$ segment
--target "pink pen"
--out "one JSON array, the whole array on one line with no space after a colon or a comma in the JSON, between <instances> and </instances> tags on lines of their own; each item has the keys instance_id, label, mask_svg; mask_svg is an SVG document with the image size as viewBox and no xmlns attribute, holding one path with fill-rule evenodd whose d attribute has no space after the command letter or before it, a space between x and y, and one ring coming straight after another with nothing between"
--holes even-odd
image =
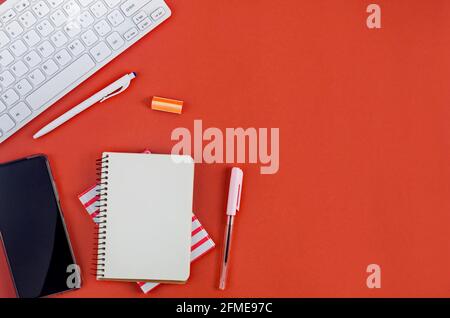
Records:
<instances>
[{"instance_id":1,"label":"pink pen","mask_svg":"<svg viewBox=\"0 0 450 318\"><path fill-rule=\"evenodd\" d=\"M219 289L224 290L226 286L226 281L230 256L230 251L234 220L237 211L239 210L240 206L241 195L243 178L243 171L238 168L233 168L231 174L228 197L227 209L226 213L228 217L227 218L227 223L225 233L223 253L221 272L220 276L220 280Z\"/></svg>"}]
</instances>

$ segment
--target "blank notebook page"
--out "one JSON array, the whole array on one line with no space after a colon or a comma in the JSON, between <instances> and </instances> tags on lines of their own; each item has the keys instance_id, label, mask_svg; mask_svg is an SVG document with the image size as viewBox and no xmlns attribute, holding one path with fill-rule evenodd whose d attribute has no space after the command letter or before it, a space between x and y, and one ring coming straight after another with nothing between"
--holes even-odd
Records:
<instances>
[{"instance_id":1,"label":"blank notebook page","mask_svg":"<svg viewBox=\"0 0 450 318\"><path fill-rule=\"evenodd\" d=\"M104 256L103 265L98 263L97 278L105 280L145 281L168 282L186 282L189 276L190 269L191 224L194 170L194 164L192 158L188 156L137 154L113 153L103 153L102 179L108 183L103 185L101 199L107 198L104 214L106 222L104 236L99 235L99 247L104 247Z\"/></svg>"}]
</instances>

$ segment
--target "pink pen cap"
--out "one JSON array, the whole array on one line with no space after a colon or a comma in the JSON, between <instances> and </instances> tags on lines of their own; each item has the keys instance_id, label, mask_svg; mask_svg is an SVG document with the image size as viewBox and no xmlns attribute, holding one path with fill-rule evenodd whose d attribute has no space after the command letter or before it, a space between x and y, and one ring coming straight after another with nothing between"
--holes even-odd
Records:
<instances>
[{"instance_id":1,"label":"pink pen cap","mask_svg":"<svg viewBox=\"0 0 450 318\"><path fill-rule=\"evenodd\" d=\"M242 189L243 177L243 171L239 168L234 167L232 170L231 175L229 188L227 208L227 215L235 216L240 207L241 193Z\"/></svg>"}]
</instances>

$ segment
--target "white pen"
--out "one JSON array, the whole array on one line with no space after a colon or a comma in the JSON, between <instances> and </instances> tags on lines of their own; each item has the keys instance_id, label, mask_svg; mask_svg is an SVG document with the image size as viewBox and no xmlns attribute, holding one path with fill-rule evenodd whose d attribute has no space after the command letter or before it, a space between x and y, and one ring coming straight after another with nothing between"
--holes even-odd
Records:
<instances>
[{"instance_id":1,"label":"white pen","mask_svg":"<svg viewBox=\"0 0 450 318\"><path fill-rule=\"evenodd\" d=\"M33 137L35 139L39 138L47 134L71 119L85 110L89 108L98 102L102 102L125 91L129 86L132 80L136 77L136 73L134 72L125 75L116 81L92 96L83 102L62 115L44 127L36 133Z\"/></svg>"}]
</instances>

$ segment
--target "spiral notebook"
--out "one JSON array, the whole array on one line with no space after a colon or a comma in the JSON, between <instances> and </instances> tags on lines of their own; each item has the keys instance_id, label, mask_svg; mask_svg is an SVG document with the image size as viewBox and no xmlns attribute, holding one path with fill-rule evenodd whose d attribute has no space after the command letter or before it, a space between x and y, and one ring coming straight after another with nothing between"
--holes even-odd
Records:
<instances>
[{"instance_id":1,"label":"spiral notebook","mask_svg":"<svg viewBox=\"0 0 450 318\"><path fill-rule=\"evenodd\" d=\"M194 164L192 158L188 156L118 153L106 152L98 162L100 179L99 202L99 217L97 279L102 280L179 283L186 282L189 276L190 269L192 207Z\"/></svg>"}]
</instances>

